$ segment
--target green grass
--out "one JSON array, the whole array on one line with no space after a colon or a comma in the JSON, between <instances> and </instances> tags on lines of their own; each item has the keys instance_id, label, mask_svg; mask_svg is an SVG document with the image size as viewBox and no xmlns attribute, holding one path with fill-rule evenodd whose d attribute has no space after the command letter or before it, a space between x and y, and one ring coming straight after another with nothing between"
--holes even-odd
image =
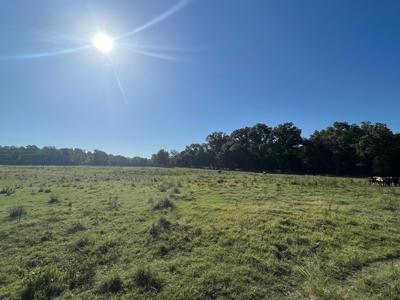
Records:
<instances>
[{"instance_id":1,"label":"green grass","mask_svg":"<svg viewBox=\"0 0 400 300\"><path fill-rule=\"evenodd\" d=\"M0 201L0 299L266 299L400 299L400 188L370 186L366 180L345 178L259 174L238 172L178 169L67 167L0 167Z\"/></svg>"}]
</instances>

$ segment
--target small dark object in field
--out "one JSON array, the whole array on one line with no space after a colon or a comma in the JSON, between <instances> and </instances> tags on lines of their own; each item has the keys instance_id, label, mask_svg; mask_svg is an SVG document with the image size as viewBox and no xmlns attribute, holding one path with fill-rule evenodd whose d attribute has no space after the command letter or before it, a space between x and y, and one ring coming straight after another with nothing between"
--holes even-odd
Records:
<instances>
[{"instance_id":1,"label":"small dark object in field","mask_svg":"<svg viewBox=\"0 0 400 300\"><path fill-rule=\"evenodd\" d=\"M6 187L0 190L0 194L5 194L3 195L9 196L15 193L15 188L13 187Z\"/></svg>"},{"instance_id":2,"label":"small dark object in field","mask_svg":"<svg viewBox=\"0 0 400 300\"><path fill-rule=\"evenodd\" d=\"M60 203L60 199L59 198L55 196L51 196L51 197L48 202L50 204L55 204Z\"/></svg>"},{"instance_id":3,"label":"small dark object in field","mask_svg":"<svg viewBox=\"0 0 400 300\"><path fill-rule=\"evenodd\" d=\"M133 278L135 285L146 290L149 290L160 291L162 287L162 282L160 278L155 274L149 270L141 267L137 269L133 275Z\"/></svg>"},{"instance_id":4,"label":"small dark object in field","mask_svg":"<svg viewBox=\"0 0 400 300\"><path fill-rule=\"evenodd\" d=\"M114 273L107 276L100 285L99 287L99 291L103 293L117 293L123 289L123 282L119 275L115 273Z\"/></svg>"},{"instance_id":5,"label":"small dark object in field","mask_svg":"<svg viewBox=\"0 0 400 300\"><path fill-rule=\"evenodd\" d=\"M172 201L168 199L163 199L158 202L153 206L153 210L171 209L174 209L175 207L175 203Z\"/></svg>"},{"instance_id":6,"label":"small dark object in field","mask_svg":"<svg viewBox=\"0 0 400 300\"><path fill-rule=\"evenodd\" d=\"M23 207L21 206L17 206L19 207L14 207L10 210L9 215L10 218L15 219L13 218L18 218L19 221L24 213L25 215L25 211Z\"/></svg>"}]
</instances>

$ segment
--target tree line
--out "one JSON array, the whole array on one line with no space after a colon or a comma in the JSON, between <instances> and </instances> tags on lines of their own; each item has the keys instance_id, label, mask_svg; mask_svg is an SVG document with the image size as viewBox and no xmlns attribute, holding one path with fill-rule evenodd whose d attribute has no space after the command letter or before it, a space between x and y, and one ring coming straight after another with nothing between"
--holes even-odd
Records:
<instances>
[{"instance_id":1,"label":"tree line","mask_svg":"<svg viewBox=\"0 0 400 300\"><path fill-rule=\"evenodd\" d=\"M272 127L260 123L253 126L238 129L229 134L221 132L215 132L208 135L204 143L188 145L182 152L161 150L152 156L150 164L158 166L207 167L218 169L235 169L257 171L290 172L297 173L366 176L376 175L385 176L400 176L400 133L395 133L384 124L364 122L359 125L342 122L335 122L332 126L315 132L308 138L301 137L301 130L292 123L285 123Z\"/></svg>"},{"instance_id":2,"label":"tree line","mask_svg":"<svg viewBox=\"0 0 400 300\"><path fill-rule=\"evenodd\" d=\"M66 148L58 149L54 147L46 147L40 148L36 146L19 147L9 146L0 147L0 164L7 165L82 165L105 166L147 166L150 162L148 159L139 157L128 158L123 156L108 154L99 150L94 150L92 153L78 148Z\"/></svg>"},{"instance_id":3,"label":"tree line","mask_svg":"<svg viewBox=\"0 0 400 300\"><path fill-rule=\"evenodd\" d=\"M221 132L214 132L208 135L204 143L189 144L183 151L167 151L163 149L152 155L150 159L139 157L130 158L118 155L108 154L97 149L92 152L76 148L62 148L29 146L25 147L0 146L0 164L7 165L82 165L105 166L138 166L185 167L279 172L294 173L368 176L372 175L387 176L400 176L400 134L392 131L385 124L365 122L358 124L349 124L345 122L337 122L323 130L316 131L308 138L302 137L301 130L292 123L280 124L274 127L259 123L253 126L238 129L229 134Z\"/></svg>"}]
</instances>

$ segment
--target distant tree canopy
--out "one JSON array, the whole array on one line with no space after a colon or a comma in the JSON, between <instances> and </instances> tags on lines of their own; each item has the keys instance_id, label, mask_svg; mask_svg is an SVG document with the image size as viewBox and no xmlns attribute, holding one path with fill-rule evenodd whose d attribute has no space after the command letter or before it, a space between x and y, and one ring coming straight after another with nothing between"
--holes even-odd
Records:
<instances>
[{"instance_id":1,"label":"distant tree canopy","mask_svg":"<svg viewBox=\"0 0 400 300\"><path fill-rule=\"evenodd\" d=\"M394 134L385 124L364 122L360 125L343 122L335 122L332 126L320 131L316 131L308 138L302 138L301 130L292 123L285 123L274 127L270 127L264 124L257 124L251 127L246 127L235 130L229 135L222 132L215 132L208 135L204 144L190 144L183 152L172 151L169 162L157 165L164 165L187 167L202 167L265 171L295 172L315 174L354 175L362 176L377 175L389 176L400 175L400 134ZM153 159L159 155L160 151Z\"/></svg>"},{"instance_id":2,"label":"distant tree canopy","mask_svg":"<svg viewBox=\"0 0 400 300\"><path fill-rule=\"evenodd\" d=\"M250 127L246 127L235 130L229 135L222 132L215 132L208 135L204 144L190 144L181 152L174 150L170 152L163 149L152 155L151 159L138 157L130 158L108 154L99 150L88 152L81 149L76 149L48 147L39 148L35 146L19 147L0 147L0 164L15 165L83 165L106 166L152 166L169 167L174 166L183 167L235 169L257 171L291 172L313 174L353 175L362 176L378 175L385 176L400 176L400 134L392 132L385 124L364 122L360 124L349 124L345 122L336 122L331 126L321 131L316 131L308 138L301 137L301 130L292 123L286 123L273 127L260 123Z\"/></svg>"},{"instance_id":3,"label":"distant tree canopy","mask_svg":"<svg viewBox=\"0 0 400 300\"><path fill-rule=\"evenodd\" d=\"M38 148L37 146L17 147L0 146L0 164L11 165L74 165L123 166L146 166L150 163L148 159L139 157L129 158L122 156L115 156L96 149L94 152L87 152L81 149L72 149L68 148L58 149L54 147L48 147Z\"/></svg>"}]
</instances>

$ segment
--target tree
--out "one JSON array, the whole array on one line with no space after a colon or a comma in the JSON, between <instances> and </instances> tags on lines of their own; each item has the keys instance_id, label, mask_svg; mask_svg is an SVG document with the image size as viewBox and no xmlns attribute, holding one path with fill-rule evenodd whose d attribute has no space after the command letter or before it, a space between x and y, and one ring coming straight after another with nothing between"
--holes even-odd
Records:
<instances>
[{"instance_id":1,"label":"tree","mask_svg":"<svg viewBox=\"0 0 400 300\"><path fill-rule=\"evenodd\" d=\"M359 126L355 124L350 125L345 122L336 122L325 130L317 131L311 136L310 141L311 143L318 142L319 149L321 149L326 156L326 161L329 162L328 173L339 175L342 174L353 174L357 173L357 157L356 146L362 134L362 132ZM333 165L329 163L333 161Z\"/></svg>"},{"instance_id":2,"label":"tree","mask_svg":"<svg viewBox=\"0 0 400 300\"><path fill-rule=\"evenodd\" d=\"M162 149L157 152L157 153L152 155L151 162L152 160L153 165L158 166L165 167L169 166L170 162L170 156L169 152L163 149Z\"/></svg>"},{"instance_id":3,"label":"tree","mask_svg":"<svg viewBox=\"0 0 400 300\"><path fill-rule=\"evenodd\" d=\"M275 159L276 167L281 170L288 171L300 171L302 166L301 158L300 154L301 152L301 148L303 144L303 140L301 136L301 130L292 123L283 123L272 129L272 152Z\"/></svg>"},{"instance_id":4,"label":"tree","mask_svg":"<svg viewBox=\"0 0 400 300\"><path fill-rule=\"evenodd\" d=\"M214 132L207 136L206 141L206 145L210 158L210 163L213 168L220 168L223 164L223 148L226 143L230 140L229 136L222 132Z\"/></svg>"},{"instance_id":5,"label":"tree","mask_svg":"<svg viewBox=\"0 0 400 300\"><path fill-rule=\"evenodd\" d=\"M365 169L368 174L387 175L394 173L392 169L392 162L395 158L396 149L395 142L395 138L391 130L386 125L381 123L373 124L367 122L363 122L361 128L363 134L358 143L357 144L357 152Z\"/></svg>"}]
</instances>

